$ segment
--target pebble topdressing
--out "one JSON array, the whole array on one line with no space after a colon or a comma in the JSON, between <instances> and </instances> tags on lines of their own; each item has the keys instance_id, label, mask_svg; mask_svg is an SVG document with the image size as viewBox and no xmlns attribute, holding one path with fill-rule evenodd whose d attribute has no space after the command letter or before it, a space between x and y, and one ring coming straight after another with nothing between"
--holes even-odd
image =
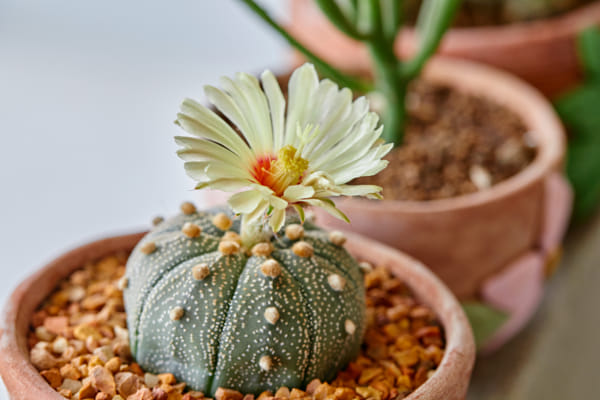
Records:
<instances>
[{"instance_id":1,"label":"pebble topdressing","mask_svg":"<svg viewBox=\"0 0 600 400\"><path fill-rule=\"evenodd\" d=\"M185 382L179 382L167 371L162 374L145 373L131 358L122 294L124 272L127 254L116 254L88 264L71 274L44 303L32 318L29 339L31 361L51 386L67 399L121 400L188 400L205 398L203 393L186 390ZM380 400L401 399L423 384L439 365L444 353L443 332L432 311L416 301L402 281L393 277L382 266L373 270L369 264L363 263L367 293L367 307L368 325L360 356L345 369L329 384L314 380L304 388L279 388L275 393L263 392L257 399L278 398L332 400L369 399ZM221 388L214 394L217 400L252 400L255 396ZM273 360L260 359L260 368L269 369ZM270 312L265 318L276 320L275 312Z\"/></svg>"}]
</instances>

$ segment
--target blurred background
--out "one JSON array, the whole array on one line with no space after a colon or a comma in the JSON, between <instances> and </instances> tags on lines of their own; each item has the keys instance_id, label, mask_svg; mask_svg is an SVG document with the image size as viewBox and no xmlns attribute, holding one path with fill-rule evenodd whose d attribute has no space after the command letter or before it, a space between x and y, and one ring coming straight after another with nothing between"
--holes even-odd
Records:
<instances>
[{"instance_id":1,"label":"blurred background","mask_svg":"<svg viewBox=\"0 0 600 400\"><path fill-rule=\"evenodd\" d=\"M172 138L179 130L172 122L183 97L203 98L202 85L217 84L220 76L242 71L261 71L265 68L283 69L287 63L287 47L234 0L116 1L89 2L22 0L2 0L0 4L0 174L0 274L0 305L4 303L15 286L45 262L69 248L113 232L128 232L147 228L153 215L174 213L183 200L199 198L175 153L176 147ZM286 13L286 2L272 0L262 3L282 19ZM8 398L1 385L0 400Z\"/></svg>"},{"instance_id":2,"label":"blurred background","mask_svg":"<svg viewBox=\"0 0 600 400\"><path fill-rule=\"evenodd\" d=\"M172 122L184 96L203 100L202 85L218 83L218 77L240 71L259 72L266 68L285 72L290 60L289 47L235 0L118 1L110 0L91 2L23 0L1 0L0 5L0 157L0 302L2 306L16 285L44 263L72 247L111 234L147 229L153 216L174 214L182 200L200 200L199 194L192 191L193 182L186 177L172 137L180 131ZM577 395L596 393L594 378L598 376L595 362L600 356L597 307L600 295L595 286L600 279L597 266L600 219L597 214L591 222L572 231L566 242L563 266L548 288L542 308L525 331L496 356L478 361L469 399L531 399L588 398ZM261 3L283 21L288 17L288 0L265 0ZM0 400L8 398L0 381ZM559 345L562 351L558 360L553 352Z\"/></svg>"},{"instance_id":3,"label":"blurred background","mask_svg":"<svg viewBox=\"0 0 600 400\"><path fill-rule=\"evenodd\" d=\"M0 200L0 272L0 303L4 303L12 288L40 265L68 248L112 232L129 231L147 227L153 215L174 213L182 200L199 198L176 155L173 136L180 131L172 122L184 96L203 100L203 84L218 84L218 77L240 71L259 72L266 68L281 70L287 65L287 47L235 1L112 1L94 2L5 0L0 3L0 118L2 141L0 148L0 179L2 186ZM285 17L285 2L275 0L262 2L279 16Z\"/></svg>"}]
</instances>

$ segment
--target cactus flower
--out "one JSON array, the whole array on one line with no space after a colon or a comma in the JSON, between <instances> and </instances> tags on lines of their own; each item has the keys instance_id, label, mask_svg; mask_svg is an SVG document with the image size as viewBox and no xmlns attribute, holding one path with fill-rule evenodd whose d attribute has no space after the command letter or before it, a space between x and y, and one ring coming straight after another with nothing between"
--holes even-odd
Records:
<instances>
[{"instance_id":1,"label":"cactus flower","mask_svg":"<svg viewBox=\"0 0 600 400\"><path fill-rule=\"evenodd\" d=\"M205 90L207 97L224 118L193 100L185 99L175 122L192 136L177 136L176 141L181 147L177 154L185 161L185 168L189 176L198 182L197 188L211 188L235 192L228 201L235 213L242 214L247 222L255 225L264 221L276 232L285 224L287 206L295 206L303 219L302 206L309 205L322 207L336 217L348 220L329 198L336 196L365 196L369 198L380 198L381 187L373 185L349 185L349 181L361 176L371 176L382 170L388 163L381 158L393 148L379 140L382 130L377 114L369 111L368 102L363 96L353 101L351 90L341 89L329 80L319 81L314 67L306 63L293 73L289 82L287 103L275 76L267 70L261 76L262 85L254 76L241 73L234 79L222 78L222 90L208 85ZM242 227L242 237L245 243L258 235L255 229L246 234Z\"/></svg>"}]
</instances>

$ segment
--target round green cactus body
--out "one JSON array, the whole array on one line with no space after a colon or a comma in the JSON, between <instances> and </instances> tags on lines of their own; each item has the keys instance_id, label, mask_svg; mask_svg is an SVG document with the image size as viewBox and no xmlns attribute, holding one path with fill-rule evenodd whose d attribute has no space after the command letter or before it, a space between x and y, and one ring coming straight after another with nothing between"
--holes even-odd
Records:
<instances>
[{"instance_id":1,"label":"round green cactus body","mask_svg":"<svg viewBox=\"0 0 600 400\"><path fill-rule=\"evenodd\" d=\"M358 354L365 328L365 293L362 275L358 264L342 247L343 238L335 234L329 234L308 223L302 226L288 223L278 235L249 249L240 248L238 220L229 225L229 217L215 211L203 212L183 208L184 213L161 223L141 240L130 256L127 266L124 292L132 352L137 361L143 368L153 372L170 372L194 389L213 395L218 387L224 387L255 394L283 386L301 387L315 378L329 380Z\"/></svg>"}]
</instances>

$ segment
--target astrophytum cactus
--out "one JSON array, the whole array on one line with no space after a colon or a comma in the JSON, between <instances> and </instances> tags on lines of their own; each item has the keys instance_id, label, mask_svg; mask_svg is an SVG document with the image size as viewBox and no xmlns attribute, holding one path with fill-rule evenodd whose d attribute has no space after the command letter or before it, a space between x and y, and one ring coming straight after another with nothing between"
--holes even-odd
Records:
<instances>
[{"instance_id":1,"label":"astrophytum cactus","mask_svg":"<svg viewBox=\"0 0 600 400\"><path fill-rule=\"evenodd\" d=\"M221 211L198 212L190 203L183 204L182 215L161 223L140 242L129 259L123 284L132 352L138 363L148 371L170 372L193 388L212 395L221 387L256 394L281 387L301 387L313 379L329 380L359 353L365 326L365 293L359 265L343 248L344 236L339 233L327 233L304 221L303 205L322 207L339 218L347 219L328 197L343 196L363 196L380 199L381 187L347 184L357 177L376 174L388 164L382 157L392 148L378 140L382 130L377 114L370 112L365 98L353 99L351 92L325 80L319 81L314 67L307 64L296 70L290 78L287 103L273 73L262 73L262 82L247 74L238 74L235 79L222 78L223 90L206 87L208 98L226 119L194 100L185 99L175 122L192 136L176 136L188 175L196 181L198 189L209 188L235 192L228 201L233 213ZM287 218L289 208L295 208L299 218Z\"/></svg>"},{"instance_id":2,"label":"astrophytum cactus","mask_svg":"<svg viewBox=\"0 0 600 400\"><path fill-rule=\"evenodd\" d=\"M365 293L359 265L343 248L344 237L339 233L326 233L307 222L302 225L288 222L282 229L279 236L256 244L250 249L241 248L239 224L223 213L198 212L188 203L182 207L182 214L160 223L137 246L130 257L123 287L133 355L142 368L155 372L170 372L196 390L213 395L218 387L234 388L243 392L256 394L283 386L301 387L315 378L327 380L334 378L337 371L353 359L359 351L365 326Z\"/></svg>"}]
</instances>

